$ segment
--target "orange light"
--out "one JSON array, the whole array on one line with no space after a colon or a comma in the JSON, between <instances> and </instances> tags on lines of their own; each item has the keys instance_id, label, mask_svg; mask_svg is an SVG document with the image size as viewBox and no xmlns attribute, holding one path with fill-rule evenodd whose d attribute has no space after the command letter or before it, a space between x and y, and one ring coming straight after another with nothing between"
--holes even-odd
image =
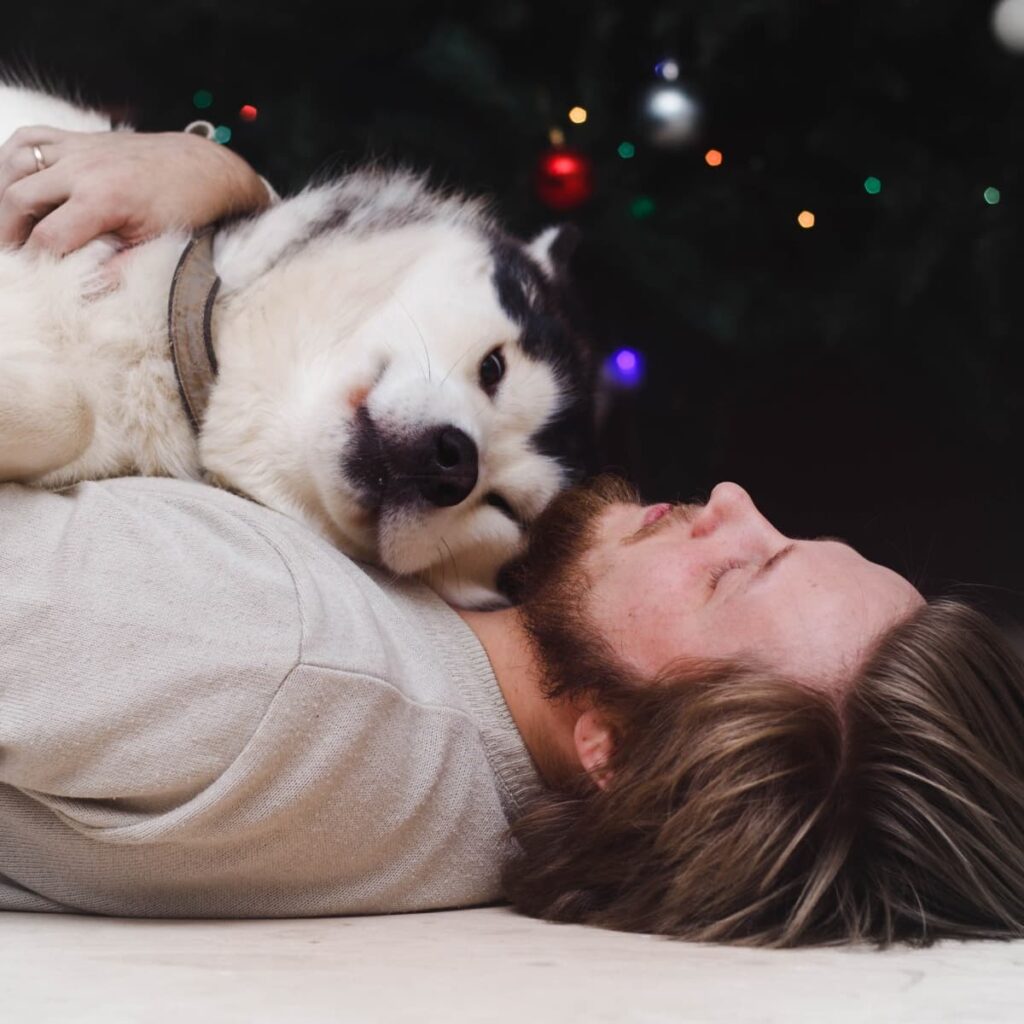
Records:
<instances>
[{"instance_id":1,"label":"orange light","mask_svg":"<svg viewBox=\"0 0 1024 1024\"><path fill-rule=\"evenodd\" d=\"M708 165L713 167L717 167L721 165L723 161L723 154L716 149L709 149L705 155L705 160Z\"/></svg>"},{"instance_id":2,"label":"orange light","mask_svg":"<svg viewBox=\"0 0 1024 1024\"><path fill-rule=\"evenodd\" d=\"M580 106L575 106L568 112L568 117L571 122L575 124L581 124L586 122L588 115L586 109Z\"/></svg>"},{"instance_id":3,"label":"orange light","mask_svg":"<svg viewBox=\"0 0 1024 1024\"><path fill-rule=\"evenodd\" d=\"M797 220L800 226L805 229L813 228L815 224L815 216L811 211L804 210L798 215Z\"/></svg>"},{"instance_id":4,"label":"orange light","mask_svg":"<svg viewBox=\"0 0 1024 1024\"><path fill-rule=\"evenodd\" d=\"M256 120L258 113L258 109L255 105L247 104L241 107L239 113L240 118L244 121L250 122Z\"/></svg>"}]
</instances>

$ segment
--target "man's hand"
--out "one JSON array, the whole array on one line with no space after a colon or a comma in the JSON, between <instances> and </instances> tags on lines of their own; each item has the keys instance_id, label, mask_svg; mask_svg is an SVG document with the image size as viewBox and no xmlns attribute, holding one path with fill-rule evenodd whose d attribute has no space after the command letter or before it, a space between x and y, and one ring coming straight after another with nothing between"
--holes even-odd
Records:
<instances>
[{"instance_id":1,"label":"man's hand","mask_svg":"<svg viewBox=\"0 0 1024 1024\"><path fill-rule=\"evenodd\" d=\"M196 229L229 214L264 208L271 200L263 181L241 157L221 145L191 133L76 132L41 126L20 128L0 148L0 244L39 247L63 256L103 234L112 234L129 246L172 228ZM38 170L34 147L39 147L45 166Z\"/></svg>"}]
</instances>

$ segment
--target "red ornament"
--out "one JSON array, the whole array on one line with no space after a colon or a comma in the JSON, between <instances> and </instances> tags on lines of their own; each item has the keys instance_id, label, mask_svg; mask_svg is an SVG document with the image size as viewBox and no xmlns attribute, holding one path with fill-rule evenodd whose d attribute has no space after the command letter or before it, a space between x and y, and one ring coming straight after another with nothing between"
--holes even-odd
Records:
<instances>
[{"instance_id":1,"label":"red ornament","mask_svg":"<svg viewBox=\"0 0 1024 1024\"><path fill-rule=\"evenodd\" d=\"M559 148L543 153L536 168L535 183L537 195L544 204L555 210L567 210L581 205L591 198L594 190L591 160L580 152Z\"/></svg>"}]
</instances>

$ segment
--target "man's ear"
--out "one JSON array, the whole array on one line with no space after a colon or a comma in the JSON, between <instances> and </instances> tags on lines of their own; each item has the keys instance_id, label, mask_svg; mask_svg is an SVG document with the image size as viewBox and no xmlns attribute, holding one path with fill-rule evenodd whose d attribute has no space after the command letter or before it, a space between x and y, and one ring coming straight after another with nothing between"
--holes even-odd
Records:
<instances>
[{"instance_id":1,"label":"man's ear","mask_svg":"<svg viewBox=\"0 0 1024 1024\"><path fill-rule=\"evenodd\" d=\"M604 790L612 779L611 769L607 767L614 750L614 731L606 716L593 709L588 709L580 714L575 723L573 733L574 745L580 764L597 786Z\"/></svg>"},{"instance_id":2,"label":"man's ear","mask_svg":"<svg viewBox=\"0 0 1024 1024\"><path fill-rule=\"evenodd\" d=\"M566 278L570 260L581 238L580 230L571 224L562 224L543 229L527 246L527 252L541 267L546 276L557 279Z\"/></svg>"}]
</instances>

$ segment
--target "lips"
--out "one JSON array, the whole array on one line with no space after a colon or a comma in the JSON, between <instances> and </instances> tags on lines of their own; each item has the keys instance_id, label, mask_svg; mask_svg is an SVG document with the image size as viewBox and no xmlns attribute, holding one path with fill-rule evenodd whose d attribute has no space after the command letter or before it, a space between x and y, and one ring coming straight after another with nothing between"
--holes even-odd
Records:
<instances>
[{"instance_id":1,"label":"lips","mask_svg":"<svg viewBox=\"0 0 1024 1024\"><path fill-rule=\"evenodd\" d=\"M671 505L667 503L662 503L649 507L644 516L642 525L647 526L657 521L670 511Z\"/></svg>"}]
</instances>

